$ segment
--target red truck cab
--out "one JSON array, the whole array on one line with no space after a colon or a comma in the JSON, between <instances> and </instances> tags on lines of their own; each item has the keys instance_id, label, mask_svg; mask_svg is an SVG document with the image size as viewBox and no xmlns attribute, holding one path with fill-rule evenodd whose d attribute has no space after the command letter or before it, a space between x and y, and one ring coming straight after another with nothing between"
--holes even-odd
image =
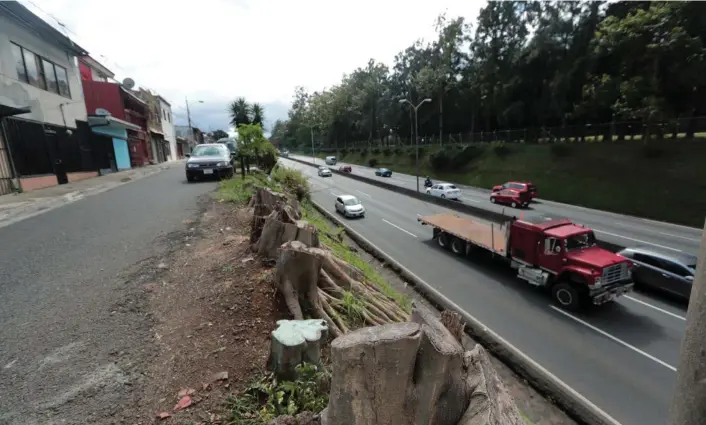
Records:
<instances>
[{"instance_id":1,"label":"red truck cab","mask_svg":"<svg viewBox=\"0 0 706 425\"><path fill-rule=\"evenodd\" d=\"M574 224L569 219L553 219L537 218L533 220L514 220L510 226L508 245L508 255L512 263L512 267L518 269L518 277L535 285L549 287L555 300L563 307L570 309L578 309L585 300L591 300L593 304L602 304L632 290L631 263L623 257L597 246L595 235L591 229Z\"/></svg>"}]
</instances>

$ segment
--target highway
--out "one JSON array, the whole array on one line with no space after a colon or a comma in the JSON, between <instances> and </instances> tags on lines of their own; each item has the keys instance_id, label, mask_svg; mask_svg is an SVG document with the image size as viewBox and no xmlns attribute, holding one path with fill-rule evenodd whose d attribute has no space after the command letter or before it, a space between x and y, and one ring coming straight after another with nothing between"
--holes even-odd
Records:
<instances>
[{"instance_id":1,"label":"highway","mask_svg":"<svg viewBox=\"0 0 706 425\"><path fill-rule=\"evenodd\" d=\"M697 256L702 230L684 226L576 206L546 200L539 198L523 213L527 215L538 214L554 218L571 218L574 222L593 228L598 238L622 246L634 246L655 247L667 252L685 252ZM457 184L463 195L463 201L474 206L494 211L500 211L511 208L489 203L489 190ZM416 189L416 176L397 173L393 170L393 176L384 180L390 183L412 189ZM351 165L355 173L375 178L374 169L358 165L339 162L335 168L341 165ZM312 163L312 157L306 156L290 155L292 157ZM424 191L423 180L420 176L420 189ZM323 165L323 159L315 159L318 164ZM541 197L542 188L538 188ZM443 182L434 180L435 183Z\"/></svg>"},{"instance_id":2,"label":"highway","mask_svg":"<svg viewBox=\"0 0 706 425\"><path fill-rule=\"evenodd\" d=\"M367 215L364 219L347 220L351 227L490 328L624 425L654 425L666 423L681 340L684 332L685 310L637 292L584 314L566 313L554 307L548 295L515 278L511 271L489 258L460 258L440 249L431 238L431 229L419 225L415 215L444 212L445 208L338 175L326 178L317 177L315 168L281 158L283 165L301 170L308 176L312 187L312 198L333 213L335 196L346 193L357 196L366 207Z\"/></svg>"}]
</instances>

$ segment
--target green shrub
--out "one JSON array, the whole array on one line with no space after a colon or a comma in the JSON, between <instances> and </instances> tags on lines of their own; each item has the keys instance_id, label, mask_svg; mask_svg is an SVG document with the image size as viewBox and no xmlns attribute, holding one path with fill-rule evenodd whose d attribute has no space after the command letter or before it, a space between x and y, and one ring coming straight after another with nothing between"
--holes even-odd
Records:
<instances>
[{"instance_id":1,"label":"green shrub","mask_svg":"<svg viewBox=\"0 0 706 425\"><path fill-rule=\"evenodd\" d=\"M377 167L378 161L376 158L370 158L368 161L368 163L369 167L373 168Z\"/></svg>"},{"instance_id":2,"label":"green shrub","mask_svg":"<svg viewBox=\"0 0 706 425\"><path fill-rule=\"evenodd\" d=\"M481 146L473 145L469 145L463 149L453 155L453 159L450 165L452 169L457 170L462 168L470 162L475 159L481 156L483 152L483 148Z\"/></svg>"},{"instance_id":3,"label":"green shrub","mask_svg":"<svg viewBox=\"0 0 706 425\"><path fill-rule=\"evenodd\" d=\"M270 174L272 181L278 184L285 192L293 194L300 201L310 196L310 190L308 180L300 171L293 169L281 166L277 164Z\"/></svg>"},{"instance_id":4,"label":"green shrub","mask_svg":"<svg viewBox=\"0 0 706 425\"><path fill-rule=\"evenodd\" d=\"M394 150L395 155L402 155L403 153L404 152L402 147L398 146L396 146Z\"/></svg>"},{"instance_id":5,"label":"green shrub","mask_svg":"<svg viewBox=\"0 0 706 425\"><path fill-rule=\"evenodd\" d=\"M365 148L364 148L360 150L360 153L361 157L366 157L368 153L367 149Z\"/></svg>"},{"instance_id":6,"label":"green shrub","mask_svg":"<svg viewBox=\"0 0 706 425\"><path fill-rule=\"evenodd\" d=\"M392 153L392 149L388 147L385 147L382 151L383 155L386 156L390 156Z\"/></svg>"},{"instance_id":7,"label":"green shrub","mask_svg":"<svg viewBox=\"0 0 706 425\"><path fill-rule=\"evenodd\" d=\"M452 166L454 158L445 150L440 150L429 157L429 162L433 170L439 172L446 171Z\"/></svg>"},{"instance_id":8,"label":"green shrub","mask_svg":"<svg viewBox=\"0 0 706 425\"><path fill-rule=\"evenodd\" d=\"M379 154L380 154L380 149L377 147L375 147L371 149L371 152L376 155Z\"/></svg>"},{"instance_id":9,"label":"green shrub","mask_svg":"<svg viewBox=\"0 0 706 425\"><path fill-rule=\"evenodd\" d=\"M553 156L559 158L563 158L568 156L571 154L572 150L570 145L563 143L556 143L551 145L550 150Z\"/></svg>"},{"instance_id":10,"label":"green shrub","mask_svg":"<svg viewBox=\"0 0 706 425\"><path fill-rule=\"evenodd\" d=\"M348 154L348 150L346 148L339 150L339 156L340 158L344 158Z\"/></svg>"},{"instance_id":11,"label":"green shrub","mask_svg":"<svg viewBox=\"0 0 706 425\"><path fill-rule=\"evenodd\" d=\"M512 152L511 151L510 147L506 145L505 141L495 141L491 143L491 146L493 151L498 157L503 158L510 154Z\"/></svg>"}]
</instances>

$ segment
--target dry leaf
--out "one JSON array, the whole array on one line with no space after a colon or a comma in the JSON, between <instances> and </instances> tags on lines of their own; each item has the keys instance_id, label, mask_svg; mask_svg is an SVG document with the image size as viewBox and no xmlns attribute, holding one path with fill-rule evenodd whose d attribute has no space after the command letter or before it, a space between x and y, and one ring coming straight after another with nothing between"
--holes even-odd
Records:
<instances>
[{"instance_id":1,"label":"dry leaf","mask_svg":"<svg viewBox=\"0 0 706 425\"><path fill-rule=\"evenodd\" d=\"M187 408L192 405L192 399L188 395L183 397L182 397L179 401L175 406L173 410L174 411L176 412Z\"/></svg>"}]
</instances>

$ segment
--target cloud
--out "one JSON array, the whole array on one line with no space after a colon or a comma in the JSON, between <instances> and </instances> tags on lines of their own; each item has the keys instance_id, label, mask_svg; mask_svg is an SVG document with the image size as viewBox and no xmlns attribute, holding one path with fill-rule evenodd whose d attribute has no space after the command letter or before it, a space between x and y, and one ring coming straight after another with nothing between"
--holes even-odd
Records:
<instances>
[{"instance_id":1,"label":"cloud","mask_svg":"<svg viewBox=\"0 0 706 425\"><path fill-rule=\"evenodd\" d=\"M113 3L90 0L23 0L23 4L55 27L60 21L67 35L89 51L94 58L113 70L117 78L132 77L139 86L153 89L170 101L178 122L186 122L185 99L205 101L191 106L192 119L199 128L228 128L227 104L239 95L263 104L270 125L277 119L285 118L295 87L300 85L312 90L320 90L338 83L343 75L366 63L370 57L390 64L396 54L420 38L434 38L433 26L436 16L445 11L451 16L463 16L473 20L485 1L439 0L430 3L419 0L359 0L355 2L336 2L320 0L202 0L191 2L179 2L160 0L125 0Z\"/></svg>"}]
</instances>

